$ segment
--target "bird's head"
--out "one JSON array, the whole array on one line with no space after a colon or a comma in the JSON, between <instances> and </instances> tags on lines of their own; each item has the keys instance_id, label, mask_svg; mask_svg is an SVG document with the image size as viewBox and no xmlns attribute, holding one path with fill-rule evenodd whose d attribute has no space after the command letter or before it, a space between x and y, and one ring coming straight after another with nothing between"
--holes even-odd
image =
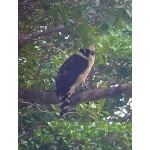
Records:
<instances>
[{"instance_id":1,"label":"bird's head","mask_svg":"<svg viewBox=\"0 0 150 150\"><path fill-rule=\"evenodd\" d=\"M90 50L90 54L93 55L95 55L95 49L94 45L90 45L90 47L88 49Z\"/></svg>"},{"instance_id":2,"label":"bird's head","mask_svg":"<svg viewBox=\"0 0 150 150\"><path fill-rule=\"evenodd\" d=\"M80 49L79 52L83 55L88 58L93 57L95 57L95 47L92 45L90 45L90 47L86 49Z\"/></svg>"}]
</instances>

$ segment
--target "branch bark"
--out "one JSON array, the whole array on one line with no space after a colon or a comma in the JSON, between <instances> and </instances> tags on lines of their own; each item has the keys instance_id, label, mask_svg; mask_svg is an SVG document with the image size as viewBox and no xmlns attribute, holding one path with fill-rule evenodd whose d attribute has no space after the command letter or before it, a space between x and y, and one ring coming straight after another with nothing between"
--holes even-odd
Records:
<instances>
[{"instance_id":1,"label":"branch bark","mask_svg":"<svg viewBox=\"0 0 150 150\"><path fill-rule=\"evenodd\" d=\"M91 89L84 91L76 93L72 95L70 105L75 105L82 102L94 101L102 99L102 98L106 98L111 97L116 94L125 93L132 93L132 84L130 83L126 83L124 84L120 84L122 85L115 86L105 89L100 90L96 89ZM19 101L19 107L23 107L29 105L26 103L32 104L30 103L45 104L49 104L47 105L53 104L57 104L59 103L59 99L60 98L56 97L55 91L46 92L34 90L26 88L23 88L19 87L18 95ZM24 102L21 102L22 101Z\"/></svg>"},{"instance_id":2,"label":"branch bark","mask_svg":"<svg viewBox=\"0 0 150 150\"><path fill-rule=\"evenodd\" d=\"M19 40L18 46L18 50L19 50L26 44L32 41L33 40L43 36L57 32L66 32L67 30L63 27L57 27L59 28L52 29L48 29L41 32L38 32L31 35L28 35L26 38Z\"/></svg>"}]
</instances>

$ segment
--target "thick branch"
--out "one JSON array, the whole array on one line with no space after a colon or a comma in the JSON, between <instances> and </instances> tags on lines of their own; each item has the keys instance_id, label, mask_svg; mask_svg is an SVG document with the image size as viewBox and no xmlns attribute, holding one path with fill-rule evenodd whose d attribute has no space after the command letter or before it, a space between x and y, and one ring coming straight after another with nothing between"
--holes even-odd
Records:
<instances>
[{"instance_id":1,"label":"thick branch","mask_svg":"<svg viewBox=\"0 0 150 150\"><path fill-rule=\"evenodd\" d=\"M68 31L63 27L59 27L55 29L48 29L41 32L35 33L29 36L28 36L25 38L19 41L18 46L18 50L19 50L26 44L30 42L34 39L36 39L42 36L43 36L57 32L61 32Z\"/></svg>"},{"instance_id":2,"label":"thick branch","mask_svg":"<svg viewBox=\"0 0 150 150\"><path fill-rule=\"evenodd\" d=\"M91 101L99 100L103 98L111 97L116 94L125 93L132 93L132 85L131 83L127 83L117 86L111 87L106 89L98 90L99 89L94 90L92 89L80 92L77 93L72 95L71 101L70 105L76 105L78 103ZM26 103L22 104L24 103L19 103L19 107L23 107L23 106L27 105L26 102L32 103L43 104L58 104L59 102L59 98L56 97L55 91L47 92L43 92L29 89L25 88L19 88L19 90L18 94L19 100L21 100Z\"/></svg>"}]
</instances>

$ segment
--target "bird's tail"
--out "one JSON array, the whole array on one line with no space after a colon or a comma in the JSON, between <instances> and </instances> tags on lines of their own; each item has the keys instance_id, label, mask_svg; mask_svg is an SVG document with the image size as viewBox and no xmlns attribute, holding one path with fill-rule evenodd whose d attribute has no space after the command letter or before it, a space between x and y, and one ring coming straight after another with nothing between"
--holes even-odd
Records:
<instances>
[{"instance_id":1,"label":"bird's tail","mask_svg":"<svg viewBox=\"0 0 150 150\"><path fill-rule=\"evenodd\" d=\"M62 116L67 113L68 108L69 106L70 100L70 96L71 96L70 92L67 92L67 93L60 97L60 101L59 105L60 109L60 116Z\"/></svg>"}]
</instances>

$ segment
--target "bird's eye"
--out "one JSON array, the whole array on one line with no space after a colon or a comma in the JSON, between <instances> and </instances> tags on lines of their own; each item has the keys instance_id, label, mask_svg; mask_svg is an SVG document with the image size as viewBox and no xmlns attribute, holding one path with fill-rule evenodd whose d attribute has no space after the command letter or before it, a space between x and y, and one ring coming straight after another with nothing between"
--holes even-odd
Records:
<instances>
[{"instance_id":1,"label":"bird's eye","mask_svg":"<svg viewBox=\"0 0 150 150\"><path fill-rule=\"evenodd\" d=\"M91 55L95 55L95 51L94 53L92 50Z\"/></svg>"}]
</instances>

